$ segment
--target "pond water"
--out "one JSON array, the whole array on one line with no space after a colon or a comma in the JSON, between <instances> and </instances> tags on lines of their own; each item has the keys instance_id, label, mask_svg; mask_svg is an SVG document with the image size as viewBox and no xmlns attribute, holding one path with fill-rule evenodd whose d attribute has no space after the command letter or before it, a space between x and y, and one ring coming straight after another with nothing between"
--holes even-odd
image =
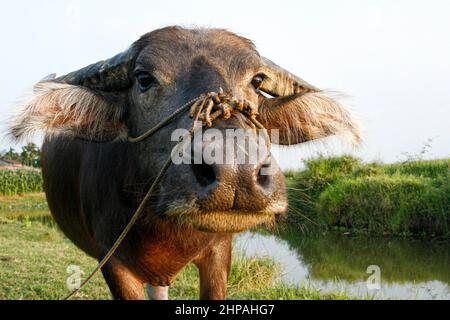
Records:
<instances>
[{"instance_id":1,"label":"pond water","mask_svg":"<svg viewBox=\"0 0 450 320\"><path fill-rule=\"evenodd\" d=\"M279 280L287 284L311 286L326 291L344 291L353 296L364 297L370 296L376 299L450 299L450 244L446 242L439 242L393 239L352 237L334 234L316 235L302 235L297 232L287 231L274 235L262 232L249 231L236 236L235 248L248 256L268 256L282 265L282 274ZM372 269L368 271L370 265Z\"/></svg>"}]
</instances>

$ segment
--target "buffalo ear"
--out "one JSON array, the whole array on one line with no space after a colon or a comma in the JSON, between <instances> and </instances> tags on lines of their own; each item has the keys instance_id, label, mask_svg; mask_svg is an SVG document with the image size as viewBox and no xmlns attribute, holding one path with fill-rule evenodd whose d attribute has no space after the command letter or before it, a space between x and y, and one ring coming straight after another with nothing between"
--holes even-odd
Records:
<instances>
[{"instance_id":1,"label":"buffalo ear","mask_svg":"<svg viewBox=\"0 0 450 320\"><path fill-rule=\"evenodd\" d=\"M126 135L125 127L121 121L124 111L121 103L116 103L117 98L104 93L93 90L83 86L79 86L53 81L44 81L34 85L34 96L28 101L14 118L9 131L14 138L19 140L31 135L36 131L41 130L45 131L47 135L64 135L93 141L104 142L120 139Z\"/></svg>"},{"instance_id":2,"label":"buffalo ear","mask_svg":"<svg viewBox=\"0 0 450 320\"><path fill-rule=\"evenodd\" d=\"M258 119L268 130L279 129L279 143L285 145L296 144L327 137L331 135L337 135L345 138L354 144L360 144L361 138L358 123L349 111L347 110L334 98L265 58L261 58L261 69L267 76L260 85L259 90L275 97L270 99L261 94L259 100L259 112Z\"/></svg>"},{"instance_id":3,"label":"buffalo ear","mask_svg":"<svg viewBox=\"0 0 450 320\"><path fill-rule=\"evenodd\" d=\"M335 135L348 141L352 144L356 145L361 142L361 138L358 123L349 111L348 111L334 99L321 92L309 92L311 93L301 94L285 97L281 97L270 99L264 97L260 97L259 113L258 119L268 130L279 129L279 144L286 145L297 144L330 136Z\"/></svg>"},{"instance_id":4,"label":"buffalo ear","mask_svg":"<svg viewBox=\"0 0 450 320\"><path fill-rule=\"evenodd\" d=\"M121 121L124 113L124 100L126 89L132 85L128 73L140 48L133 45L125 51L109 59L100 61L55 79L54 74L47 77L34 86L34 95L30 101L25 104L22 110L13 121L10 131L14 138L20 139L38 130L43 130L50 135L61 134L93 141L105 142L124 137L126 132L124 125Z\"/></svg>"}]
</instances>

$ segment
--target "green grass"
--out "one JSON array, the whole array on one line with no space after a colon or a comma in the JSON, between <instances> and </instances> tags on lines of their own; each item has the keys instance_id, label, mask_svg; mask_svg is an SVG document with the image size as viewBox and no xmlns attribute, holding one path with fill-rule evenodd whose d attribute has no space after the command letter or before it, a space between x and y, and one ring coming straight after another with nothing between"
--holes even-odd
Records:
<instances>
[{"instance_id":1,"label":"green grass","mask_svg":"<svg viewBox=\"0 0 450 320\"><path fill-rule=\"evenodd\" d=\"M43 192L43 182L42 175L40 170L28 169L17 169L15 170L0 170L0 195L8 195L8 196L27 193L38 192Z\"/></svg>"},{"instance_id":2,"label":"green grass","mask_svg":"<svg viewBox=\"0 0 450 320\"><path fill-rule=\"evenodd\" d=\"M324 190L319 197L316 207L318 219L325 221L327 225L342 226L352 229L366 230L370 233L409 234L446 234L448 230L448 212L446 212L446 193L434 186L431 179L418 177L410 175L391 175L382 174L374 176L351 178L343 178Z\"/></svg>"},{"instance_id":3,"label":"green grass","mask_svg":"<svg viewBox=\"0 0 450 320\"><path fill-rule=\"evenodd\" d=\"M42 217L44 219L49 217L49 211L45 196L43 193L32 193L25 196L13 195L15 196L0 196L0 216L7 218L14 219L23 219L32 218L34 219Z\"/></svg>"},{"instance_id":4,"label":"green grass","mask_svg":"<svg viewBox=\"0 0 450 320\"><path fill-rule=\"evenodd\" d=\"M410 161L401 163L387 164L383 166L386 173L392 174L396 173L407 174L432 178L448 177L449 173L450 159L438 159L434 160L424 160Z\"/></svg>"},{"instance_id":5,"label":"green grass","mask_svg":"<svg viewBox=\"0 0 450 320\"><path fill-rule=\"evenodd\" d=\"M68 266L75 265L80 267L85 276L95 268L97 261L89 257L72 244L68 239L64 237L52 222L47 210L43 194L33 194L22 197L4 197L0 199L0 299L60 299L69 292L66 286L66 279L71 275L66 272ZM283 285L278 281L281 271L280 267L272 259L261 257L246 257L236 251L233 256L231 272L228 284L228 299L351 299L345 292L323 293L318 289L301 286L296 287ZM178 276L169 293L171 299L198 299L199 290L198 270L192 265L188 265ZM102 275L98 274L93 279L81 292L76 295L74 299L110 299L110 294Z\"/></svg>"},{"instance_id":6,"label":"green grass","mask_svg":"<svg viewBox=\"0 0 450 320\"><path fill-rule=\"evenodd\" d=\"M366 164L351 156L328 158L320 157L306 162L306 170L295 172L291 171L287 173L286 178L289 194L289 219L301 227L311 221L325 229L335 229L379 235L391 234L399 236L448 237L450 228L450 159L411 161L393 164L371 163Z\"/></svg>"}]
</instances>

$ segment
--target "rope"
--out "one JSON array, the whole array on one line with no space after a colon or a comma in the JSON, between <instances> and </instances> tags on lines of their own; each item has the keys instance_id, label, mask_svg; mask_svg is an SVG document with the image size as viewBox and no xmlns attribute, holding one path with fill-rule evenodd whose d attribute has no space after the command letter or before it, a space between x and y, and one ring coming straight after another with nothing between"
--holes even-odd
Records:
<instances>
[{"instance_id":1,"label":"rope","mask_svg":"<svg viewBox=\"0 0 450 320\"><path fill-rule=\"evenodd\" d=\"M201 98L199 97L196 98L191 100L182 106L173 113L167 117L157 124L157 125L141 135L137 137L128 137L128 141L134 143L140 142L144 140L152 135L157 131L166 125L171 121L177 116L188 109L190 107L197 101Z\"/></svg>"},{"instance_id":2,"label":"rope","mask_svg":"<svg viewBox=\"0 0 450 320\"><path fill-rule=\"evenodd\" d=\"M109 259L115 252L135 223L143 211L145 206L152 194L158 183L159 183L171 164L171 156L166 161L158 176L154 181L135 213L133 215L129 222L116 241L108 252L99 263L95 269L89 275L80 285L79 287L74 290L68 295L63 299L66 300L71 297L84 287L103 266L107 263Z\"/></svg>"},{"instance_id":3,"label":"rope","mask_svg":"<svg viewBox=\"0 0 450 320\"><path fill-rule=\"evenodd\" d=\"M178 152L179 148L189 139L194 135L196 128L195 124L198 119L202 120L203 125L210 127L213 121L220 117L227 119L230 117L232 111L238 111L242 113L259 129L266 129L256 119L257 109L246 101L240 101L232 97L230 93L225 94L219 89L219 93L211 92L200 96L187 102L170 115L162 120L154 127L137 137L128 137L128 141L132 143L140 142L148 138L171 121L176 117L191 107L190 117L194 119L191 127L187 134L181 139L179 144L176 145L174 152ZM157 186L159 184L172 163L172 157L169 156L153 183L130 220L113 245L97 266L79 286L62 299L67 300L82 289L108 261L123 241L144 210L147 203L151 197ZM267 141L268 138L267 131L265 131ZM217 110L213 110L215 106Z\"/></svg>"}]
</instances>

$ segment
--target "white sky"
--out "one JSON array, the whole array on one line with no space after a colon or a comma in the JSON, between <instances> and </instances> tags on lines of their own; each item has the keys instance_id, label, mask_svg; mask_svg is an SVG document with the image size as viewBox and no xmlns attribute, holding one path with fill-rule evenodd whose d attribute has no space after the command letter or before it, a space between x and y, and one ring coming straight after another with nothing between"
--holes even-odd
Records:
<instances>
[{"instance_id":1,"label":"white sky","mask_svg":"<svg viewBox=\"0 0 450 320\"><path fill-rule=\"evenodd\" d=\"M0 53L0 132L6 131L5 120L10 116L15 104L30 91L33 84L51 72L63 74L113 55L126 48L141 35L156 28L176 24L186 26L223 27L253 40L262 54L318 87L340 91L349 96L344 102L360 115L364 128L366 144L356 153L367 160L380 159L388 162L398 160L403 152L417 153L428 138L433 138L431 153L427 157L450 157L449 119L450 115L450 1L369 1L354 0L326 1L216 1L165 1L157 3L150 1L93 1L83 0L61 1L16 1L3 4L0 13L0 38L2 42ZM299 166L301 158L318 153L341 153L345 148L335 142L322 145L283 148L277 155L283 168ZM0 150L9 147L9 141L4 139L0 141Z\"/></svg>"}]
</instances>

